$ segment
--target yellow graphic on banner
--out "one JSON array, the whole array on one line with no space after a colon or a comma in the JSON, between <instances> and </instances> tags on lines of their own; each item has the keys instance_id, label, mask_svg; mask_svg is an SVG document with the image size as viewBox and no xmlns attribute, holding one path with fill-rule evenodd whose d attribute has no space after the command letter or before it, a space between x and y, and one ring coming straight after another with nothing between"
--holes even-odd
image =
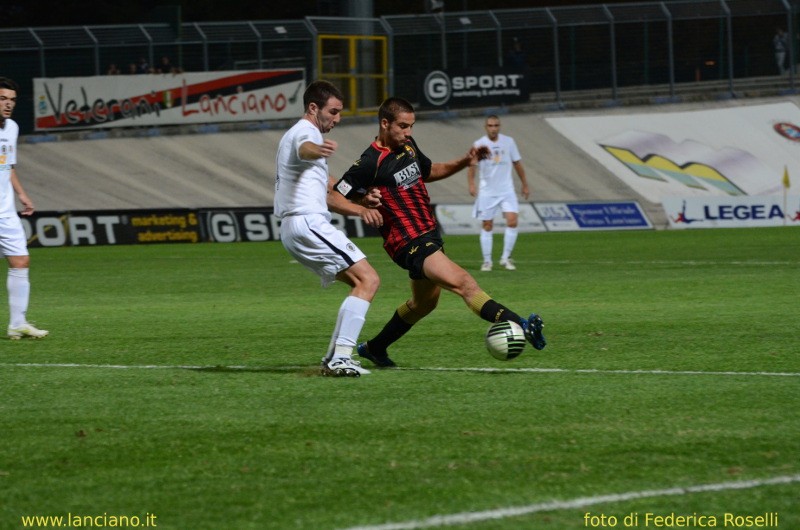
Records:
<instances>
[{"instance_id":1,"label":"yellow graphic on banner","mask_svg":"<svg viewBox=\"0 0 800 530\"><path fill-rule=\"evenodd\" d=\"M642 159L628 149L613 146L601 145L605 150L640 177L666 182L671 179L688 187L699 189L707 189L711 187L718 189L730 195L747 195L743 191L720 172L714 168L705 164L693 162L680 166L667 158L656 154L651 154Z\"/></svg>"}]
</instances>

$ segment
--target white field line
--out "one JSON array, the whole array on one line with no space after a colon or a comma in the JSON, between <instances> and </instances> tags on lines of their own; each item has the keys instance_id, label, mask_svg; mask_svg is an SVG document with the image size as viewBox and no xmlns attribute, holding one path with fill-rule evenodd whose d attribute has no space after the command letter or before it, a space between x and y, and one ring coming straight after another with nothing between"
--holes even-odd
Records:
<instances>
[{"instance_id":1,"label":"white field line","mask_svg":"<svg viewBox=\"0 0 800 530\"><path fill-rule=\"evenodd\" d=\"M525 261L515 260L515 263L531 264L566 265L663 265L673 266L675 265L686 266L723 266L727 265L740 266L792 266L796 265L800 262L789 260L777 260L773 261L767 260L663 260L601 260L587 261L565 260L529 260Z\"/></svg>"},{"instance_id":2,"label":"white field line","mask_svg":"<svg viewBox=\"0 0 800 530\"><path fill-rule=\"evenodd\" d=\"M524 506L476 512L466 512L444 515L437 515L425 519L375 525L351 527L343 530L412 530L455 525L463 525L476 522L496 520L543 512L580 509L600 504L616 503L647 498L673 496L683 496L699 493L749 489L766 486L787 484L800 482L800 475L789 475L765 479L729 482L652 490L635 491L578 498L560 501L551 501Z\"/></svg>"},{"instance_id":3,"label":"white field line","mask_svg":"<svg viewBox=\"0 0 800 530\"><path fill-rule=\"evenodd\" d=\"M402 371L463 372L490 373L558 373L591 374L645 375L708 376L747 376L770 377L800 377L800 372L769 372L705 371L610 369L574 369L552 368L523 368L459 367L408 367L396 369ZM90 364L74 363L0 363L0 367L59 368L107 369L130 370L159 370L234 371L293 371L313 369L313 366L255 366L233 365L139 365Z\"/></svg>"}]
</instances>

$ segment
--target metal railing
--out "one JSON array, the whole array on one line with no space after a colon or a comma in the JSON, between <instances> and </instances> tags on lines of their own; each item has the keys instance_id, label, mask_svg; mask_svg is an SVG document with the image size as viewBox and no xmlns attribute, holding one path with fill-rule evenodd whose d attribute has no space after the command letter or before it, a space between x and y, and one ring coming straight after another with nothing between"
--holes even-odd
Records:
<instances>
[{"instance_id":1,"label":"metal railing","mask_svg":"<svg viewBox=\"0 0 800 530\"><path fill-rule=\"evenodd\" d=\"M622 87L653 86L654 96L675 97L676 85L708 80L727 81L727 90L733 95L738 79L779 75L772 40L778 27L785 29L790 43L784 79L790 89L795 89L795 67L798 45L797 17L800 0L673 0L669 1L545 8L472 11L387 16L371 19L316 17L294 20L167 24L155 23L108 26L50 27L0 29L0 74L21 82L20 106L16 116L24 131L30 130L33 102L30 97L32 77L103 76L113 63L125 74L143 64L157 69L163 56L183 71L201 71L285 67L302 67L314 78L318 73L318 35L369 35L386 37L388 44L388 91L418 101L424 72L448 68L503 67L520 58L529 75L531 93L553 93L554 102L559 104L567 91L606 90L614 100ZM509 52L517 45L519 53L515 58Z\"/></svg>"}]
</instances>

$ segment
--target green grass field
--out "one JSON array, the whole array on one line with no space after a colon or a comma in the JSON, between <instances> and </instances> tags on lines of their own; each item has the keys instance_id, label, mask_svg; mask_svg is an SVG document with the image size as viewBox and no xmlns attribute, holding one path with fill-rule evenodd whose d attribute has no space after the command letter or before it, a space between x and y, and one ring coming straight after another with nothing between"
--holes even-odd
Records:
<instances>
[{"instance_id":1,"label":"green grass field","mask_svg":"<svg viewBox=\"0 0 800 530\"><path fill-rule=\"evenodd\" d=\"M613 527L658 528L655 517L702 516L706 527L735 528L736 517L775 515L780 528L800 529L800 353L798 306L800 251L797 229L774 229L522 234L515 255L520 270L481 273L477 237L446 237L448 254L473 273L487 292L519 313L541 313L549 346L505 363L492 359L483 347L484 324L455 295L444 293L439 308L393 347L392 357L404 369L375 372L359 379L329 379L315 375L346 287L320 288L316 277L292 262L280 243L34 249L30 318L52 333L47 339L0 342L0 529L25 528L24 516L96 517L95 526L134 517L164 529L379 529L428 528L439 522L460 529L568 529ZM383 252L377 238L358 241L382 277L382 287L368 315L363 338L374 335L408 294L407 277Z\"/></svg>"}]
</instances>

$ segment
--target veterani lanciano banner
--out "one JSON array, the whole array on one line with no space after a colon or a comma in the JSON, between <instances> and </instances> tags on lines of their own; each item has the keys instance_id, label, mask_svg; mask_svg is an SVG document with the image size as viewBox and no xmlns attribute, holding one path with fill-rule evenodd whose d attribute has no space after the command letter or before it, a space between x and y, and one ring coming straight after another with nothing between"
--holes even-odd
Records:
<instances>
[{"instance_id":1,"label":"veterani lanciano banner","mask_svg":"<svg viewBox=\"0 0 800 530\"><path fill-rule=\"evenodd\" d=\"M237 71L49 78L34 78L34 118L36 131L49 131L119 127L218 123L241 121L256 121L297 118L303 114L302 96L306 73L301 69L280 70Z\"/></svg>"}]
</instances>

